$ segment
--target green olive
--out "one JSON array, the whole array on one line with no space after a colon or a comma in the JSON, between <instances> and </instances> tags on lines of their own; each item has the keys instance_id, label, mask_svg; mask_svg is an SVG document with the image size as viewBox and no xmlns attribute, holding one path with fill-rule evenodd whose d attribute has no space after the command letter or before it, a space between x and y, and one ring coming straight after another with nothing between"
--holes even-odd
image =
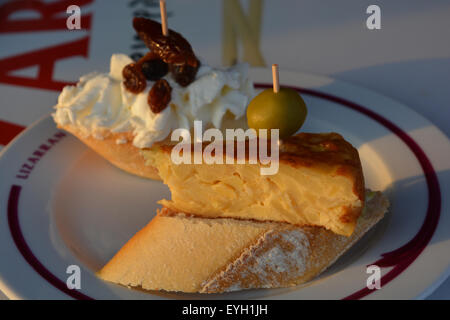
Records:
<instances>
[{"instance_id":1,"label":"green olive","mask_svg":"<svg viewBox=\"0 0 450 320\"><path fill-rule=\"evenodd\" d=\"M282 88L276 93L271 89L266 89L256 96L249 104L247 111L247 116L248 126L258 131L258 129L272 129L279 129L279 135L281 139L289 137L299 130L306 118L307 113L307 109L304 101L301 97L295 90L288 88Z\"/></svg>"}]
</instances>

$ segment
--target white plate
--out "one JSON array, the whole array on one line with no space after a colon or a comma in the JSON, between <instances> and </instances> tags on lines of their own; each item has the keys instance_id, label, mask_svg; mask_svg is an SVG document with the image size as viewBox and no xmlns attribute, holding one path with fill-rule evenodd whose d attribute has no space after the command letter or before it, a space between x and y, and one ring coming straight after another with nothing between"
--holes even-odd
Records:
<instances>
[{"instance_id":1,"label":"white plate","mask_svg":"<svg viewBox=\"0 0 450 320\"><path fill-rule=\"evenodd\" d=\"M120 171L92 152L72 136L61 136L50 117L40 120L26 130L5 149L0 160L0 287L10 298L31 299L41 298L148 299L175 298L195 298L242 299L253 298L289 299L394 298L402 299L422 298L431 293L448 276L450 263L450 214L448 198L450 183L450 145L448 140L434 125L401 104L364 89L327 78L282 71L282 84L300 88L308 106L309 114L303 130L311 132L339 132L359 149L368 188L385 191L392 204L389 214L365 237L320 277L303 286L285 289L267 290L253 290L221 295L199 295L150 293L129 289L99 280L95 274L130 237L153 217L158 199L170 196L169 190L162 183L142 179ZM375 263L382 267L382 290L367 290L366 266ZM78 265L81 269L81 290L69 290L66 285L68 265ZM271 83L270 71L254 68L251 76L259 83Z\"/></svg>"}]
</instances>

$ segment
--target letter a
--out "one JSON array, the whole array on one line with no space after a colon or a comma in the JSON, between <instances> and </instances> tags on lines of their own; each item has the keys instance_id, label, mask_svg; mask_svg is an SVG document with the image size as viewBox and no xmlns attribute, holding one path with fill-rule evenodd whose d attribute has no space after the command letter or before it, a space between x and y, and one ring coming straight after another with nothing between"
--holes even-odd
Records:
<instances>
[{"instance_id":1,"label":"letter a","mask_svg":"<svg viewBox=\"0 0 450 320\"><path fill-rule=\"evenodd\" d=\"M75 29L80 30L81 28L81 10L79 6L75 5L72 5L67 8L66 13L71 15L67 18L66 23L66 25L69 30L73 30Z\"/></svg>"},{"instance_id":2,"label":"letter a","mask_svg":"<svg viewBox=\"0 0 450 320\"><path fill-rule=\"evenodd\" d=\"M371 290L376 289L381 289L381 280L380 282L381 276L381 272L379 267L375 265L371 265L367 267L366 274L371 274L367 279L367 283L366 281L367 288Z\"/></svg>"},{"instance_id":3,"label":"letter a","mask_svg":"<svg viewBox=\"0 0 450 320\"><path fill-rule=\"evenodd\" d=\"M66 284L69 289L81 289L81 271L79 266L75 265L71 265L67 267L66 272L67 274L71 274L67 279Z\"/></svg>"},{"instance_id":4,"label":"letter a","mask_svg":"<svg viewBox=\"0 0 450 320\"><path fill-rule=\"evenodd\" d=\"M367 19L366 24L368 29L371 30L377 29L381 29L381 10L379 6L377 5L371 5L367 8L366 12L367 14L371 14Z\"/></svg>"}]
</instances>

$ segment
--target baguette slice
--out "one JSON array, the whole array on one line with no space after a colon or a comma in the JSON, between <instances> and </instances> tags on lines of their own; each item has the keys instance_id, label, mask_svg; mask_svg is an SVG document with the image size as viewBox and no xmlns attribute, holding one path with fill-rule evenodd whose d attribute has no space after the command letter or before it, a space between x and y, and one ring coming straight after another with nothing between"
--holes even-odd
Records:
<instances>
[{"instance_id":1,"label":"baguette slice","mask_svg":"<svg viewBox=\"0 0 450 320\"><path fill-rule=\"evenodd\" d=\"M90 135L86 135L79 129L74 126L68 125L62 126L58 124L58 128L62 129L70 133L112 164L117 167L129 173L146 178L157 180L161 180L157 169L153 166L148 164L142 154L142 150L132 145L133 136L132 132L115 133L113 132L103 132L103 139L98 139ZM117 143L118 140L122 143Z\"/></svg>"},{"instance_id":2,"label":"baguette slice","mask_svg":"<svg viewBox=\"0 0 450 320\"><path fill-rule=\"evenodd\" d=\"M151 290L210 293L219 293L254 288L271 288L292 286L303 283L315 277L329 266L383 217L389 205L388 200L379 192L369 194L365 210L359 219L355 230L350 237L338 235L321 227L300 227L284 223L262 222L223 218L209 219L177 214L165 208L145 227L136 234L98 273L102 279L123 285Z\"/></svg>"}]
</instances>

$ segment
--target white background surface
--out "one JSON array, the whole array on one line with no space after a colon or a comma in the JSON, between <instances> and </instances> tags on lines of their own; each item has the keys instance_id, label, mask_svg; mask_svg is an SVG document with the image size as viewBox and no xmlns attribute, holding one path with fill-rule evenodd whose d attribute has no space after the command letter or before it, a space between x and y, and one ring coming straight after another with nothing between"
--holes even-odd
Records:
<instances>
[{"instance_id":1,"label":"white background surface","mask_svg":"<svg viewBox=\"0 0 450 320\"><path fill-rule=\"evenodd\" d=\"M446 0L407 0L385 1L349 0L344 1L324 0L265 0L264 6L261 42L261 50L267 64L278 63L281 68L324 75L363 86L400 101L436 124L446 135L450 137L450 91L447 86L450 81L450 43L448 39L450 28L450 2ZM90 35L90 49L88 58L72 58L57 63L54 78L75 82L82 74L95 70L105 71L108 67L110 54L114 52L132 53L133 33L131 26L133 9L126 6L132 1L118 0L96 0L93 4L82 8L82 13L93 12L93 28L90 32L82 31L67 31L0 34L0 59L22 53ZM221 0L167 0L169 12L174 13L169 19L169 26L181 32L191 43L197 54L211 64L220 66L222 45L221 32L222 25ZM27 125L50 111L57 98L58 92L0 84L0 119L23 125ZM381 30L367 30L366 25L366 9L371 3L381 6ZM435 299L450 299L450 280L448 280L429 297ZM19 73L32 76L37 72L35 67ZM33 17L35 13L26 11L17 17L26 16Z\"/></svg>"}]
</instances>

